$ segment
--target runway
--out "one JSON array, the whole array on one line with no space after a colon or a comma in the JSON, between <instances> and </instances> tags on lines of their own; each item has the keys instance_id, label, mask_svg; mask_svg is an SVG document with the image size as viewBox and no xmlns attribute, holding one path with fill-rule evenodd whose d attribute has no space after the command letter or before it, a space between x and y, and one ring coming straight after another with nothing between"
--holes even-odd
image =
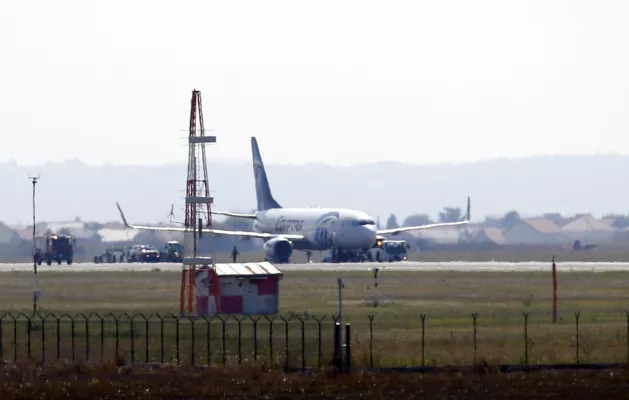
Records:
<instances>
[{"instance_id":1,"label":"runway","mask_svg":"<svg viewBox=\"0 0 629 400\"><path fill-rule=\"evenodd\" d=\"M343 263L335 264L321 263L299 264L276 264L281 271L309 271L367 271L377 268L383 271L440 271L473 272L502 272L551 271L551 262L523 262L519 263L499 262L410 262L378 263ZM181 271L182 265L177 263L114 263L110 264L76 263L72 265L60 264L49 265L43 264L38 267L38 273L61 272L99 272L132 271L142 272ZM590 272L629 271L629 262L557 262L557 271ZM0 272L33 272L33 263L5 263L0 265Z\"/></svg>"}]
</instances>

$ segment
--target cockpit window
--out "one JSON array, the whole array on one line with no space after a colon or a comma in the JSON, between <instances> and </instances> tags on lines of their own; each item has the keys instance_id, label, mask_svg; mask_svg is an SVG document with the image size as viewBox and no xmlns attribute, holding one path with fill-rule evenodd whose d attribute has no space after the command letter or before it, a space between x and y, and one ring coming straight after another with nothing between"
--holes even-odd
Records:
<instances>
[{"instance_id":1,"label":"cockpit window","mask_svg":"<svg viewBox=\"0 0 629 400\"><path fill-rule=\"evenodd\" d=\"M361 225L375 225L375 222L373 220L369 219L362 219L364 220L360 220L359 223Z\"/></svg>"}]
</instances>

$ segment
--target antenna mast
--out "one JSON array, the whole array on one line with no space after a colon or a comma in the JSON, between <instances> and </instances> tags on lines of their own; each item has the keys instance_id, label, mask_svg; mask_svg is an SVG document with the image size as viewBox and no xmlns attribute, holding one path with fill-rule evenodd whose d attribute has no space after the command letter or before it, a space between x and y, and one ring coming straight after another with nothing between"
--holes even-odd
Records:
<instances>
[{"instance_id":1,"label":"antenna mast","mask_svg":"<svg viewBox=\"0 0 629 400\"><path fill-rule=\"evenodd\" d=\"M210 194L205 148L205 143L216 143L216 136L205 136L202 108L201 93L196 89L192 91L189 131L189 145L188 168L186 185L185 212L185 223L186 231L184 239L185 254L184 259L184 268L182 272L182 280L180 306L180 312L183 316L185 309L185 298L186 272L188 276L188 312L193 313L194 285L194 276L197 268L212 262L210 257L198 257L198 241L202 236L202 228L212 226L211 207L213 200ZM199 130L197 130L197 114L199 121Z\"/></svg>"}]
</instances>

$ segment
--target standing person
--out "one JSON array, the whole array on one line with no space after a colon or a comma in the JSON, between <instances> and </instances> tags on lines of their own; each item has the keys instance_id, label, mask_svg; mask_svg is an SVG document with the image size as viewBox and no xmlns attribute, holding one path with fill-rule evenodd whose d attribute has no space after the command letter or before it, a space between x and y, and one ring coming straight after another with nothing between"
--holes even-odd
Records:
<instances>
[{"instance_id":1,"label":"standing person","mask_svg":"<svg viewBox=\"0 0 629 400\"><path fill-rule=\"evenodd\" d=\"M307 263L310 263L311 261L311 257L312 253L309 249L306 253L307 259Z\"/></svg>"},{"instance_id":2,"label":"standing person","mask_svg":"<svg viewBox=\"0 0 629 400\"><path fill-rule=\"evenodd\" d=\"M236 263L237 261L237 256L239 255L239 251L238 251L236 246L235 245L232 251L232 255L233 263Z\"/></svg>"}]
</instances>

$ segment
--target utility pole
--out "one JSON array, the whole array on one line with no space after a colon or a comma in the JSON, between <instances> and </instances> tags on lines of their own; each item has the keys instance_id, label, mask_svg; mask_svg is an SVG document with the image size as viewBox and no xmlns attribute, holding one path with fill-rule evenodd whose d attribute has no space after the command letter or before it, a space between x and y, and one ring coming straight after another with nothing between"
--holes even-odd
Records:
<instances>
[{"instance_id":1,"label":"utility pole","mask_svg":"<svg viewBox=\"0 0 629 400\"><path fill-rule=\"evenodd\" d=\"M35 203L36 184L40 178L40 174L36 176L29 176L33 186L32 198L33 212L33 256L34 278L33 306L33 315L37 314L37 303L39 295L37 288L38 284L37 266L36 251L35 241L36 231Z\"/></svg>"}]
</instances>

